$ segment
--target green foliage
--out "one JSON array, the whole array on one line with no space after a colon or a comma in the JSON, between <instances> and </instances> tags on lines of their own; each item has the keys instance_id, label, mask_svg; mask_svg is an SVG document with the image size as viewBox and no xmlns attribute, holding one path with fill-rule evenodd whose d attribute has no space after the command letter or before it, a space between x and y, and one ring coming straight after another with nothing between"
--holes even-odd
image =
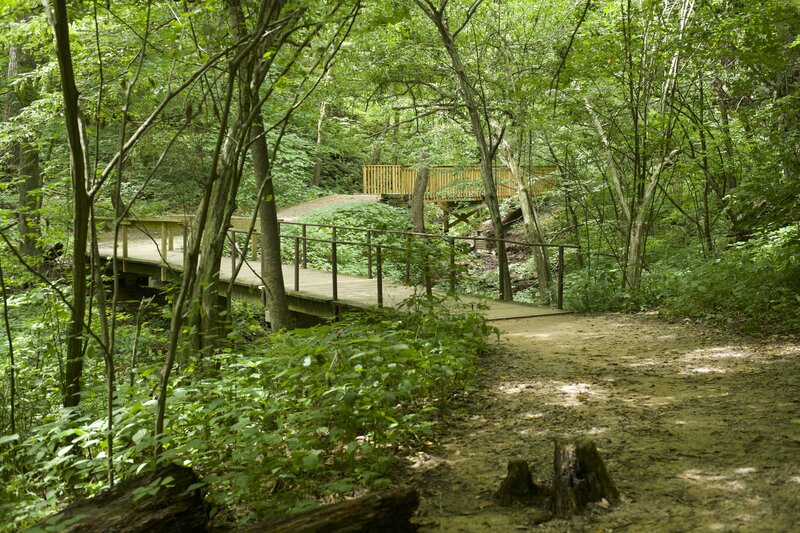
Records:
<instances>
[{"instance_id":1,"label":"green foliage","mask_svg":"<svg viewBox=\"0 0 800 533\"><path fill-rule=\"evenodd\" d=\"M625 308L628 302L627 296L621 288L621 272L618 267L612 267L607 265L579 270L566 274L564 280L564 308L575 312L584 313L621 310Z\"/></svg>"},{"instance_id":2,"label":"green foliage","mask_svg":"<svg viewBox=\"0 0 800 533\"><path fill-rule=\"evenodd\" d=\"M696 257L685 257L685 263L679 265L665 261L650 277L649 284L653 301L659 304L660 312L666 316L701 318L717 323L727 324L748 332L800 332L800 232L800 225L794 224L776 230L761 233L747 242L736 244L709 261Z\"/></svg>"},{"instance_id":3,"label":"green foliage","mask_svg":"<svg viewBox=\"0 0 800 533\"><path fill-rule=\"evenodd\" d=\"M170 387L168 428L163 461L176 460L196 467L208 484L209 498L217 510L230 505L247 517L281 513L307 505L327 496L348 494L362 487L386 487L391 481L398 454L406 454L427 442L439 412L468 388L478 369L478 355L487 350L487 336L493 331L479 314L461 309L456 302L422 299L408 301L403 312L375 311L347 316L343 321L308 329L253 338L256 330L247 326L239 309L236 336L244 340L184 371ZM60 409L19 434L0 437L1 516L19 525L51 511L63 498L95 493L104 487L106 454L105 421L102 416L102 379L88 382L84 399L85 417L76 419ZM114 411L115 465L120 478L145 468L155 443L152 437L155 402L142 393L155 387L160 366L153 348L137 365L130 384L120 379L117 406ZM130 368L119 370L126 377Z\"/></svg>"}]
</instances>

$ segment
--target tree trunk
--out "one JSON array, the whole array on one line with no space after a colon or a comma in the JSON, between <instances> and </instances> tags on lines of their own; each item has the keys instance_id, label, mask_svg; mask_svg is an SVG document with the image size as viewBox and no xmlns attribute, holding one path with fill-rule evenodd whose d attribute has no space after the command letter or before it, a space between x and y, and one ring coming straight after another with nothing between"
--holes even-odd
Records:
<instances>
[{"instance_id":1,"label":"tree trunk","mask_svg":"<svg viewBox=\"0 0 800 533\"><path fill-rule=\"evenodd\" d=\"M80 403L81 383L83 364L83 338L87 288L86 278L87 274L86 247L87 243L90 207L90 199L87 193L88 175L88 153L83 122L78 101L78 92L75 82L69 37L69 28L65 0L56 0L53 6L46 0L45 4L54 34L61 81L66 126L70 153L73 202L73 234L72 303L68 328L67 351L67 358L65 366L65 382L64 407L75 407Z\"/></svg>"},{"instance_id":2,"label":"tree trunk","mask_svg":"<svg viewBox=\"0 0 800 533\"><path fill-rule=\"evenodd\" d=\"M382 493L372 494L353 500L348 500L332 505L322 507L288 517L277 522L255 524L239 529L236 533L255 533L265 531L272 533L305 533L335 531L340 532L377 532L398 533L415 532L419 528L410 521L419 503L419 496L416 490L408 488Z\"/></svg>"},{"instance_id":3,"label":"tree trunk","mask_svg":"<svg viewBox=\"0 0 800 533\"><path fill-rule=\"evenodd\" d=\"M35 146L26 143L21 146L19 161L19 175L21 179L19 187L19 204L20 212L18 216L18 228L20 243L20 253L27 257L41 257L41 248L39 244L39 217L38 213L42 205L42 198L40 192L42 185L42 180L39 165L39 154Z\"/></svg>"},{"instance_id":4,"label":"tree trunk","mask_svg":"<svg viewBox=\"0 0 800 533\"><path fill-rule=\"evenodd\" d=\"M119 533L172 533L178 531L202 532L207 530L208 512L203 499L202 491L198 488L189 489L199 481L192 469L174 464L169 464L154 471L144 472L124 480L113 488L92 498L76 502L39 525L42 530L50 530L55 526L61 533L98 533L111 531Z\"/></svg>"},{"instance_id":5,"label":"tree trunk","mask_svg":"<svg viewBox=\"0 0 800 533\"><path fill-rule=\"evenodd\" d=\"M593 442L588 440L567 442L556 442L554 457L553 502L554 514L562 519L583 511L587 504L595 502L600 502L604 499L610 504L619 501L619 492L610 477L602 460L599 455Z\"/></svg>"},{"instance_id":6,"label":"tree trunk","mask_svg":"<svg viewBox=\"0 0 800 533\"><path fill-rule=\"evenodd\" d=\"M238 116L228 131L222 159L219 164L219 174L212 187L211 196L207 206L207 214L205 226L197 229L201 240L200 257L197 274L197 280L192 298L194 302L187 325L195 332L192 341L195 356L201 356L213 350L225 336L225 326L221 321L225 303L221 295L220 265L231 219L236 206L236 197L241 177L238 161L240 154L239 146L246 144L241 141L245 138L244 126Z\"/></svg>"},{"instance_id":7,"label":"tree trunk","mask_svg":"<svg viewBox=\"0 0 800 533\"><path fill-rule=\"evenodd\" d=\"M539 222L538 214L530 191L521 172L518 158L514 154L510 145L507 140L503 140L500 145L499 155L501 160L511 173L516 186L518 199L521 209L527 237L529 242L544 243L544 239ZM539 286L543 296L551 283L552 279L548 255L545 247L532 247L531 252L534 258Z\"/></svg>"},{"instance_id":8,"label":"tree trunk","mask_svg":"<svg viewBox=\"0 0 800 533\"><path fill-rule=\"evenodd\" d=\"M427 189L429 178L429 169L426 162L423 160L423 166L417 170L416 176L411 199L411 215L413 231L419 233L425 233L425 222L424 211L425 193Z\"/></svg>"},{"instance_id":9,"label":"tree trunk","mask_svg":"<svg viewBox=\"0 0 800 533\"><path fill-rule=\"evenodd\" d=\"M452 67L458 78L461 91L469 116L472 130L481 159L480 163L481 175L485 193L484 200L490 215L494 237L497 241L497 249L499 268L500 297L504 300L512 300L512 293L507 255L503 241L504 233L500 212L496 186L493 173L493 152L486 135L486 129L481 121L480 108L473 88L470 82L452 33L449 28L444 11L446 3L442 3L440 9L436 10L432 4L421 0L415 0L417 5L436 26L451 61Z\"/></svg>"},{"instance_id":10,"label":"tree trunk","mask_svg":"<svg viewBox=\"0 0 800 533\"><path fill-rule=\"evenodd\" d=\"M261 257L261 275L264 286L266 305L270 315L270 324L273 331L294 328L293 316L289 310L284 281L281 260L280 231L267 145L263 132L261 112L258 112L252 131L252 146L251 151L257 187L261 195L258 202L261 238L259 242Z\"/></svg>"}]
</instances>

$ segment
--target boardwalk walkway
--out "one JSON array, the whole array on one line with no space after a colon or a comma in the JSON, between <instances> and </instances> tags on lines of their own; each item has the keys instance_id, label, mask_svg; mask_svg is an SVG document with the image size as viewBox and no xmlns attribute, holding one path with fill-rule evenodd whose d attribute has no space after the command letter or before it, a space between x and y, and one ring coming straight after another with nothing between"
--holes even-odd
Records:
<instances>
[{"instance_id":1,"label":"boardwalk walkway","mask_svg":"<svg viewBox=\"0 0 800 533\"><path fill-rule=\"evenodd\" d=\"M341 274L337 275L338 299L333 300L333 276L331 272L299 268L299 291L295 291L295 268L291 265L283 265L283 274L286 288L291 300L295 301L294 310L308 312L311 303L320 304L321 308L368 308L378 306L378 289L376 280ZM122 263L122 271L146 273L160 271L165 275L170 273L179 274L183 268L182 238L175 236L174 251L168 251L163 262L156 241L145 239L129 239L127 259L122 261L121 245L118 249L118 258ZM497 320L563 314L561 310L521 303L488 300L488 309L483 311L488 320ZM260 267L258 262L246 261L236 276L233 296L253 300L260 294L261 279L258 275ZM383 306L394 307L421 289L383 280ZM230 283L233 267L231 257L223 257L220 277L223 282ZM111 242L101 242L99 255L111 258L113 246ZM459 296L460 300L468 304L479 304L481 299L469 296ZM323 312L320 316L329 316Z\"/></svg>"}]
</instances>

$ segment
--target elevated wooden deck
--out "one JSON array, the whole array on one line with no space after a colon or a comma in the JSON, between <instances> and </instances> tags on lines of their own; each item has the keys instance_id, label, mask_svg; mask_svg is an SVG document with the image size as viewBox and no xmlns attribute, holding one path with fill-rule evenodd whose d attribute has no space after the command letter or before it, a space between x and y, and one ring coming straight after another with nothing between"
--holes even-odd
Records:
<instances>
[{"instance_id":1,"label":"elevated wooden deck","mask_svg":"<svg viewBox=\"0 0 800 533\"><path fill-rule=\"evenodd\" d=\"M449 202L464 201L481 201L485 195L479 167L434 166L429 168L429 179L425 199L429 201ZM363 170L363 193L368 194L405 196L411 197L418 169L409 166L395 165L364 165ZM540 194L554 188L556 183L555 176L557 168L553 166L537 166L527 173L531 177L529 186L534 194ZM495 167L494 172L499 199L505 199L516 195L516 185L510 172L506 169Z\"/></svg>"},{"instance_id":2,"label":"elevated wooden deck","mask_svg":"<svg viewBox=\"0 0 800 533\"><path fill-rule=\"evenodd\" d=\"M379 289L377 280L338 274L336 280L338 296L334 298L333 273L316 270L296 268L291 265L284 265L283 274L291 310L297 312L324 318L331 318L339 315L343 310L375 307L379 305ZM116 253L120 271L129 275L146 277L164 281L179 278L183 269L183 238L178 234L170 234L168 246L160 246L157 240L141 238L128 238L125 259L120 242ZM260 267L258 261L246 260L237 275L233 278L233 260L226 256L221 263L220 280L230 286L232 297L254 303L262 303L261 288L262 282L258 274ZM497 320L563 314L561 310L521 303L490 300L486 302L489 307L482 311L489 320ZM380 289L380 298L383 306L394 307L416 293L424 292L424 288L407 286L383 280ZM111 260L113 253L113 244L107 241L100 244L100 254ZM460 301L477 306L482 301L472 296L460 296Z\"/></svg>"}]
</instances>

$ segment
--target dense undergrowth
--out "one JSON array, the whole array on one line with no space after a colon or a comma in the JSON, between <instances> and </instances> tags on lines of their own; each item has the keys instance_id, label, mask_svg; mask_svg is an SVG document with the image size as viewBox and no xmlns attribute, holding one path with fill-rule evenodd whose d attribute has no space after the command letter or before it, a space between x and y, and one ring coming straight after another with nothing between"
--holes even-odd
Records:
<instances>
[{"instance_id":1,"label":"dense undergrowth","mask_svg":"<svg viewBox=\"0 0 800 533\"><path fill-rule=\"evenodd\" d=\"M240 311L227 349L183 369L171 385L163 461L178 461L198 470L218 522L240 521L302 509L324 500L391 484L397 458L411 453L430 439L433 424L450 402L468 389L478 370L478 356L487 350L488 337L493 331L479 314L462 310L456 303L412 298L401 312L373 311L347 316L344 320L311 328L266 335ZM52 353L40 361L40 371L19 383L32 390L20 390L19 410L37 411L16 434L0 436L0 522L9 530L32 522L69 500L97 493L105 486L107 448L104 429L102 363L95 358L88 359L86 390L79 419L58 408L58 358ZM146 467L152 458L155 402L152 396L160 367L162 339L157 313L143 329L140 358L118 367L118 397L114 416L115 466L118 476L130 475ZM19 351L19 360L43 356L33 345ZM135 326L131 321L120 330L120 338L132 337ZM37 388L37 380L52 381L49 386Z\"/></svg>"},{"instance_id":2,"label":"dense undergrowth","mask_svg":"<svg viewBox=\"0 0 800 533\"><path fill-rule=\"evenodd\" d=\"M650 309L667 318L684 318L697 319L749 333L800 333L800 225L794 224L775 230L760 233L748 240L725 248L710 259L689 249L672 253L652 263L644 276L641 290L635 294L621 290L621 270L610 261L596 263L593 267L575 271L567 276L565 283L565 304L567 308L578 312L623 311Z\"/></svg>"}]
</instances>

